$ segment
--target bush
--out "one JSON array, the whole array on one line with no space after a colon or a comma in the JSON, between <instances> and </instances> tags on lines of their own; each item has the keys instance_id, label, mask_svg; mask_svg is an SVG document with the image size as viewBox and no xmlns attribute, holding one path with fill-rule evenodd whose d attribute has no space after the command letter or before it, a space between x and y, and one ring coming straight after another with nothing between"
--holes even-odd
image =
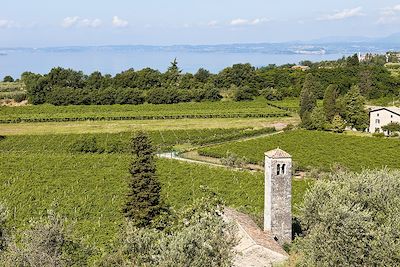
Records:
<instances>
[{"instance_id":1,"label":"bush","mask_svg":"<svg viewBox=\"0 0 400 267\"><path fill-rule=\"evenodd\" d=\"M248 86L245 86L237 88L234 94L234 100L237 101L245 101L254 100L254 98L257 94L257 91L253 89L252 89Z\"/></svg>"},{"instance_id":2,"label":"bush","mask_svg":"<svg viewBox=\"0 0 400 267\"><path fill-rule=\"evenodd\" d=\"M262 95L268 100L272 101L276 101L283 100L283 94L280 90L274 89L265 89L264 91L263 89Z\"/></svg>"},{"instance_id":3,"label":"bush","mask_svg":"<svg viewBox=\"0 0 400 267\"><path fill-rule=\"evenodd\" d=\"M131 266L191 266L195 267L208 266L213 267L226 266L232 266L234 257L233 247L237 244L236 235L236 228L231 224L225 222L222 217L222 207L218 202L210 198L199 200L186 209L181 211L175 216L171 226L171 232L143 228L143 229L136 228L129 224L124 235L122 251L131 262Z\"/></svg>"},{"instance_id":4,"label":"bush","mask_svg":"<svg viewBox=\"0 0 400 267\"><path fill-rule=\"evenodd\" d=\"M306 235L296 240L297 251L301 256L301 266L399 266L400 262L399 254L400 248L400 222L398 214L400 213L400 172L385 169L377 171L364 171L358 174L354 173L341 172L334 174L328 179L317 181L311 190L306 193L301 215L301 222Z\"/></svg>"},{"instance_id":5,"label":"bush","mask_svg":"<svg viewBox=\"0 0 400 267\"><path fill-rule=\"evenodd\" d=\"M92 249L84 246L70 237L64 225L64 220L50 211L47 220L43 222L34 222L29 230L23 231L21 240L13 239L1 256L0 259L2 266L86 266L88 258L92 255Z\"/></svg>"},{"instance_id":6,"label":"bush","mask_svg":"<svg viewBox=\"0 0 400 267\"><path fill-rule=\"evenodd\" d=\"M295 127L293 124L289 124L285 126L282 130L286 132L286 131L290 131L296 128Z\"/></svg>"},{"instance_id":7,"label":"bush","mask_svg":"<svg viewBox=\"0 0 400 267\"><path fill-rule=\"evenodd\" d=\"M384 138L385 136L385 134L384 133L376 132L377 133L373 133L372 136L375 137L380 138Z\"/></svg>"},{"instance_id":8,"label":"bush","mask_svg":"<svg viewBox=\"0 0 400 267\"><path fill-rule=\"evenodd\" d=\"M247 161L246 158L237 156L237 155L228 151L226 157L221 159L221 163L224 165L237 168L243 168L245 165Z\"/></svg>"}]
</instances>

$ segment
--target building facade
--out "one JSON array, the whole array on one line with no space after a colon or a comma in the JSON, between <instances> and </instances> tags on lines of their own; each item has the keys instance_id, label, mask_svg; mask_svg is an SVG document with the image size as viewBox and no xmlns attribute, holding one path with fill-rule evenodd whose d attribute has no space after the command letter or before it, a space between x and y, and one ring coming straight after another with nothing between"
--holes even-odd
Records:
<instances>
[{"instance_id":1,"label":"building facade","mask_svg":"<svg viewBox=\"0 0 400 267\"><path fill-rule=\"evenodd\" d=\"M370 111L370 117L369 132L373 133L378 132L383 132L382 127L387 125L391 123L400 123L400 108L394 107L377 107L379 108L375 108Z\"/></svg>"}]
</instances>

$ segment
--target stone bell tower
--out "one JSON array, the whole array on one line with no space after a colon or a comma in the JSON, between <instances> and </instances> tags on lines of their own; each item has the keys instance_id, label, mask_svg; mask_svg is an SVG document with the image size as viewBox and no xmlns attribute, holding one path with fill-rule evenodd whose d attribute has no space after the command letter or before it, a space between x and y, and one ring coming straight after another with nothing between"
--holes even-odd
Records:
<instances>
[{"instance_id":1,"label":"stone bell tower","mask_svg":"<svg viewBox=\"0 0 400 267\"><path fill-rule=\"evenodd\" d=\"M292 238L292 225L291 202L292 159L290 154L278 148L276 149L265 153L265 186L264 209L264 231L270 231L280 244L286 243L290 243Z\"/></svg>"}]
</instances>

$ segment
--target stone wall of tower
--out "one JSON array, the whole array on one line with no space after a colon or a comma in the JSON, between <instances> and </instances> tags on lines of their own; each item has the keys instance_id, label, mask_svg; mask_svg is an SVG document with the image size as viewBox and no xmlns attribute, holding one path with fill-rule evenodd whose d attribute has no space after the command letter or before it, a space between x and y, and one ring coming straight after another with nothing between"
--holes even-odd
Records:
<instances>
[{"instance_id":1,"label":"stone wall of tower","mask_svg":"<svg viewBox=\"0 0 400 267\"><path fill-rule=\"evenodd\" d=\"M264 226L264 231L270 231L277 239L279 243L290 243L292 236L292 225L291 202L291 180L292 176L291 172L292 166L292 162L291 158L271 158L267 156L265 158L265 191ZM281 170L284 165L285 171ZM279 173L278 170L278 165L279 167Z\"/></svg>"}]
</instances>

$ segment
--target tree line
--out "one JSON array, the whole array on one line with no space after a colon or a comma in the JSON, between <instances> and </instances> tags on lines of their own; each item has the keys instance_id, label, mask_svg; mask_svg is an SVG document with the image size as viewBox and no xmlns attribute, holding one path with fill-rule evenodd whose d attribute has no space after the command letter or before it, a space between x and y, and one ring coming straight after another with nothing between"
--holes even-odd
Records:
<instances>
[{"instance_id":1,"label":"tree line","mask_svg":"<svg viewBox=\"0 0 400 267\"><path fill-rule=\"evenodd\" d=\"M140 70L129 69L113 76L96 71L87 76L81 71L58 67L43 75L25 71L21 76L21 80L26 84L29 99L32 104L79 105L140 104L146 102L156 104L169 104L192 101L217 101L223 97L229 97L237 101L250 100L261 95L270 100L279 100L285 97L296 97L300 96L307 74L312 74L316 81L314 91L316 99L323 99L325 90L330 84L336 84L339 96L347 93L353 85L358 85L361 95L368 99L378 98L383 96L399 94L400 82L399 78L393 77L380 61L359 62L356 56L346 58L334 61L315 63L307 62L300 62L311 67L308 71L293 69L291 64L279 66L273 65L257 68L249 64L236 64L221 71L216 75L201 67L195 74L182 72L175 59L164 74L157 70L147 68Z\"/></svg>"}]
</instances>

